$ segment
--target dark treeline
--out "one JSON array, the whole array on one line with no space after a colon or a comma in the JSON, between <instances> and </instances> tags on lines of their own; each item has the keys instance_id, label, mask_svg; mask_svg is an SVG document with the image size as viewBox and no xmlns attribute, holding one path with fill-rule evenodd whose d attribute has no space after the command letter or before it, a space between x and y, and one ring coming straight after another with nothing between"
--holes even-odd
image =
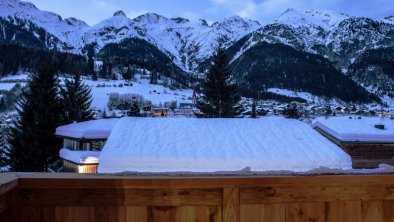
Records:
<instances>
[{"instance_id":1,"label":"dark treeline","mask_svg":"<svg viewBox=\"0 0 394 222\"><path fill-rule=\"evenodd\" d=\"M21 71L36 72L39 66L39 65L43 60L48 61L55 71L59 73L78 74L85 74L89 72L87 61L85 57L78 55L67 53L58 52L58 51L24 47L12 44L2 44L0 47L0 77L4 76L8 74L15 74Z\"/></svg>"},{"instance_id":2,"label":"dark treeline","mask_svg":"<svg viewBox=\"0 0 394 222\"><path fill-rule=\"evenodd\" d=\"M257 100L272 100L285 103L289 103L294 101L297 102L303 103L307 103L308 102L304 99L299 97L291 97L274 93L272 92L264 92L266 91L256 93L249 90L241 89L239 89L240 94L244 95L246 97L259 99Z\"/></svg>"},{"instance_id":3,"label":"dark treeline","mask_svg":"<svg viewBox=\"0 0 394 222\"><path fill-rule=\"evenodd\" d=\"M370 66L376 66L380 67L382 72L386 74L391 78L394 78L394 47L391 47L387 48L381 48L369 50L366 50L356 61L356 62L351 65L349 70L352 74L356 74L361 70L363 70Z\"/></svg>"},{"instance_id":4,"label":"dark treeline","mask_svg":"<svg viewBox=\"0 0 394 222\"><path fill-rule=\"evenodd\" d=\"M188 80L186 73L173 63L171 58L156 48L156 47L144 40L136 38L130 38L124 40L120 43L114 43L108 44L101 49L97 56L103 59L105 64L109 64L113 67L117 65L121 65L125 66L132 65L145 69L163 74L165 76L175 80L186 87Z\"/></svg>"},{"instance_id":5,"label":"dark treeline","mask_svg":"<svg viewBox=\"0 0 394 222\"><path fill-rule=\"evenodd\" d=\"M370 93L347 76L337 70L333 64L325 58L321 56L296 50L292 47L281 44L276 44L260 43L247 51L232 63L234 74L239 83L240 88L246 94L269 88L280 88L292 90L309 92L317 96L323 96L329 98L338 98L346 102L359 102L363 103L377 101L381 101L378 97Z\"/></svg>"},{"instance_id":6,"label":"dark treeline","mask_svg":"<svg viewBox=\"0 0 394 222\"><path fill-rule=\"evenodd\" d=\"M379 48L370 50L366 50L349 68L349 73L352 77L358 81L363 82L365 86L371 86L378 91L381 95L388 95L394 98L394 47L390 47L386 48Z\"/></svg>"}]
</instances>

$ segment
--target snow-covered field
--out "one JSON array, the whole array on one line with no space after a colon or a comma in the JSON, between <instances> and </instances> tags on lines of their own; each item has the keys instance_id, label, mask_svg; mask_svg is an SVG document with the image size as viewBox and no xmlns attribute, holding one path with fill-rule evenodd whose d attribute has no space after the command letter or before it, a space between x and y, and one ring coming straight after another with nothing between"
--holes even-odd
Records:
<instances>
[{"instance_id":1,"label":"snow-covered field","mask_svg":"<svg viewBox=\"0 0 394 222\"><path fill-rule=\"evenodd\" d=\"M171 90L171 89L158 84L157 85L149 84L149 79L141 79L141 75L136 75L137 82L131 82L133 86L126 86L125 83L128 84L125 80L108 80L100 79L96 81L88 79L82 80L92 88L92 94L93 98L92 107L103 110L104 109L108 109L107 105L109 100L109 93L130 94L138 94L142 96L147 100L151 101L153 105L158 105L163 104L166 102L171 102L175 101L180 102L191 102L192 90ZM17 75L0 78L0 90L4 90L9 91L18 83L24 86L29 74L19 74ZM63 83L64 78L60 78ZM123 85L122 88L118 86Z\"/></svg>"},{"instance_id":2,"label":"snow-covered field","mask_svg":"<svg viewBox=\"0 0 394 222\"><path fill-rule=\"evenodd\" d=\"M140 75L137 75L137 82L132 82L132 86L125 86L124 84L127 83L123 80L101 80L95 81L89 80L85 80L86 84L92 87L92 91L93 99L92 106L98 109L108 109L107 105L109 100L109 94L111 93L128 94L126 93L137 94L142 95L145 99L151 101L153 105L158 105L173 101L182 102L191 102L192 90L172 90L161 85L157 85L149 84L149 80L145 79L140 79ZM103 85L107 85L104 87L96 87L99 85ZM123 83L123 87L118 86Z\"/></svg>"},{"instance_id":3,"label":"snow-covered field","mask_svg":"<svg viewBox=\"0 0 394 222\"><path fill-rule=\"evenodd\" d=\"M10 91L8 90L10 90L18 83L22 86L26 85L27 77L28 79L28 74L19 74L17 75L11 75L0 78L0 90Z\"/></svg>"}]
</instances>

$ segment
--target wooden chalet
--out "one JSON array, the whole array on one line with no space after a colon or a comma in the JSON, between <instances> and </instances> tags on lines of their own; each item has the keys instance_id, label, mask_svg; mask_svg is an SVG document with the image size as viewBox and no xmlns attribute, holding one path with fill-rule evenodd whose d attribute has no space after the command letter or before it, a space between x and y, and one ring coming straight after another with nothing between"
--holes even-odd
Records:
<instances>
[{"instance_id":1,"label":"wooden chalet","mask_svg":"<svg viewBox=\"0 0 394 222\"><path fill-rule=\"evenodd\" d=\"M113 127L118 120L119 119L102 119L100 120L94 120L85 122L69 124L70 125L61 126L56 129L56 136L57 136L63 139L63 146L60 150L59 153L63 163L59 171L64 172L91 173L97 173L98 160L100 153L106 142Z\"/></svg>"},{"instance_id":2,"label":"wooden chalet","mask_svg":"<svg viewBox=\"0 0 394 222\"><path fill-rule=\"evenodd\" d=\"M394 165L394 121L388 118L366 117L354 117L340 117L320 118L319 117L313 125L316 130L343 149L347 153L351 156L353 168L373 168L378 167L379 164L385 164Z\"/></svg>"}]
</instances>

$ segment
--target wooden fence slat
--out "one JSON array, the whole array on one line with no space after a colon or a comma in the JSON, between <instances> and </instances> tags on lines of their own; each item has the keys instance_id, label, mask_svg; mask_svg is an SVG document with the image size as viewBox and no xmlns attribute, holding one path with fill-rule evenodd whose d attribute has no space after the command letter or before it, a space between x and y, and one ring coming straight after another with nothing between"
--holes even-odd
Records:
<instances>
[{"instance_id":1,"label":"wooden fence slat","mask_svg":"<svg viewBox=\"0 0 394 222\"><path fill-rule=\"evenodd\" d=\"M325 220L325 203L323 202L312 202L310 203L294 203L286 204L286 221L291 222L324 222Z\"/></svg>"},{"instance_id":2,"label":"wooden fence slat","mask_svg":"<svg viewBox=\"0 0 394 222\"><path fill-rule=\"evenodd\" d=\"M256 204L252 205L241 205L240 208L240 221L243 222L260 222L264 221L277 222L285 222L285 204Z\"/></svg>"},{"instance_id":3,"label":"wooden fence slat","mask_svg":"<svg viewBox=\"0 0 394 222\"><path fill-rule=\"evenodd\" d=\"M383 201L383 220L386 222L394 222L394 201Z\"/></svg>"},{"instance_id":4,"label":"wooden fence slat","mask_svg":"<svg viewBox=\"0 0 394 222\"><path fill-rule=\"evenodd\" d=\"M95 222L106 222L110 221L117 222L126 222L126 207L95 207L94 212L94 216Z\"/></svg>"},{"instance_id":5,"label":"wooden fence slat","mask_svg":"<svg viewBox=\"0 0 394 222\"><path fill-rule=\"evenodd\" d=\"M333 201L331 202L327 202L326 205L326 222L357 222L361 221L361 201Z\"/></svg>"},{"instance_id":6,"label":"wooden fence slat","mask_svg":"<svg viewBox=\"0 0 394 222\"><path fill-rule=\"evenodd\" d=\"M366 222L372 222L370 221L377 222L383 222L383 205L382 201L362 201L361 206L361 221Z\"/></svg>"},{"instance_id":7,"label":"wooden fence slat","mask_svg":"<svg viewBox=\"0 0 394 222\"><path fill-rule=\"evenodd\" d=\"M147 222L148 220L148 207L144 206L136 207L132 206L134 207L127 206L129 207L126 207L126 221L129 222Z\"/></svg>"},{"instance_id":8,"label":"wooden fence slat","mask_svg":"<svg viewBox=\"0 0 394 222\"><path fill-rule=\"evenodd\" d=\"M95 222L95 216L94 207L56 207L56 222L71 222L69 221L78 222Z\"/></svg>"},{"instance_id":9,"label":"wooden fence slat","mask_svg":"<svg viewBox=\"0 0 394 222\"><path fill-rule=\"evenodd\" d=\"M18 209L18 217L19 217L18 221L21 222L30 222L41 221L41 208L39 207L29 207L23 206Z\"/></svg>"},{"instance_id":10,"label":"wooden fence slat","mask_svg":"<svg viewBox=\"0 0 394 222\"><path fill-rule=\"evenodd\" d=\"M230 188L224 188L223 191L223 215L222 217L224 222L239 222L240 220L240 208L239 193L240 191L238 187L234 187Z\"/></svg>"},{"instance_id":11,"label":"wooden fence slat","mask_svg":"<svg viewBox=\"0 0 394 222\"><path fill-rule=\"evenodd\" d=\"M56 214L55 207L53 206L51 207L41 207L41 222L55 222L56 220Z\"/></svg>"}]
</instances>

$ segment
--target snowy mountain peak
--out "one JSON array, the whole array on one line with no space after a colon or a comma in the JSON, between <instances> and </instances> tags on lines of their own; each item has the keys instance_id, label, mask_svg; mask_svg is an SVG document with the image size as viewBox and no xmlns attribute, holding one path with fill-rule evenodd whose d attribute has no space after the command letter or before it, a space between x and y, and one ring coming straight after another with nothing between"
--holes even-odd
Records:
<instances>
[{"instance_id":1,"label":"snowy mountain peak","mask_svg":"<svg viewBox=\"0 0 394 222\"><path fill-rule=\"evenodd\" d=\"M199 19L200 24L204 26L209 26L208 22L204 19Z\"/></svg>"},{"instance_id":2,"label":"snowy mountain peak","mask_svg":"<svg viewBox=\"0 0 394 222\"><path fill-rule=\"evenodd\" d=\"M280 17L274 22L276 23L285 24L293 27L310 26L319 26L326 30L328 30L335 26L344 20L351 17L347 15L342 13L337 13L330 11L315 10L307 9L298 9L290 8L280 15Z\"/></svg>"},{"instance_id":3,"label":"snowy mountain peak","mask_svg":"<svg viewBox=\"0 0 394 222\"><path fill-rule=\"evenodd\" d=\"M241 28L245 30L248 29L256 29L260 27L260 25L258 22L247 19L242 18L239 16L230 16L232 17L228 17L220 21L216 22L215 22L211 25L214 27L221 27L229 29L237 29Z\"/></svg>"},{"instance_id":4,"label":"snowy mountain peak","mask_svg":"<svg viewBox=\"0 0 394 222\"><path fill-rule=\"evenodd\" d=\"M134 21L142 23L155 24L160 23L158 22L162 20L164 21L168 21L169 19L161 15L159 15L155 13L147 13L142 15L141 15L133 19Z\"/></svg>"},{"instance_id":5,"label":"snowy mountain peak","mask_svg":"<svg viewBox=\"0 0 394 222\"><path fill-rule=\"evenodd\" d=\"M126 17L126 14L121 10L117 11L116 11L113 16L116 17L117 16Z\"/></svg>"}]
</instances>

